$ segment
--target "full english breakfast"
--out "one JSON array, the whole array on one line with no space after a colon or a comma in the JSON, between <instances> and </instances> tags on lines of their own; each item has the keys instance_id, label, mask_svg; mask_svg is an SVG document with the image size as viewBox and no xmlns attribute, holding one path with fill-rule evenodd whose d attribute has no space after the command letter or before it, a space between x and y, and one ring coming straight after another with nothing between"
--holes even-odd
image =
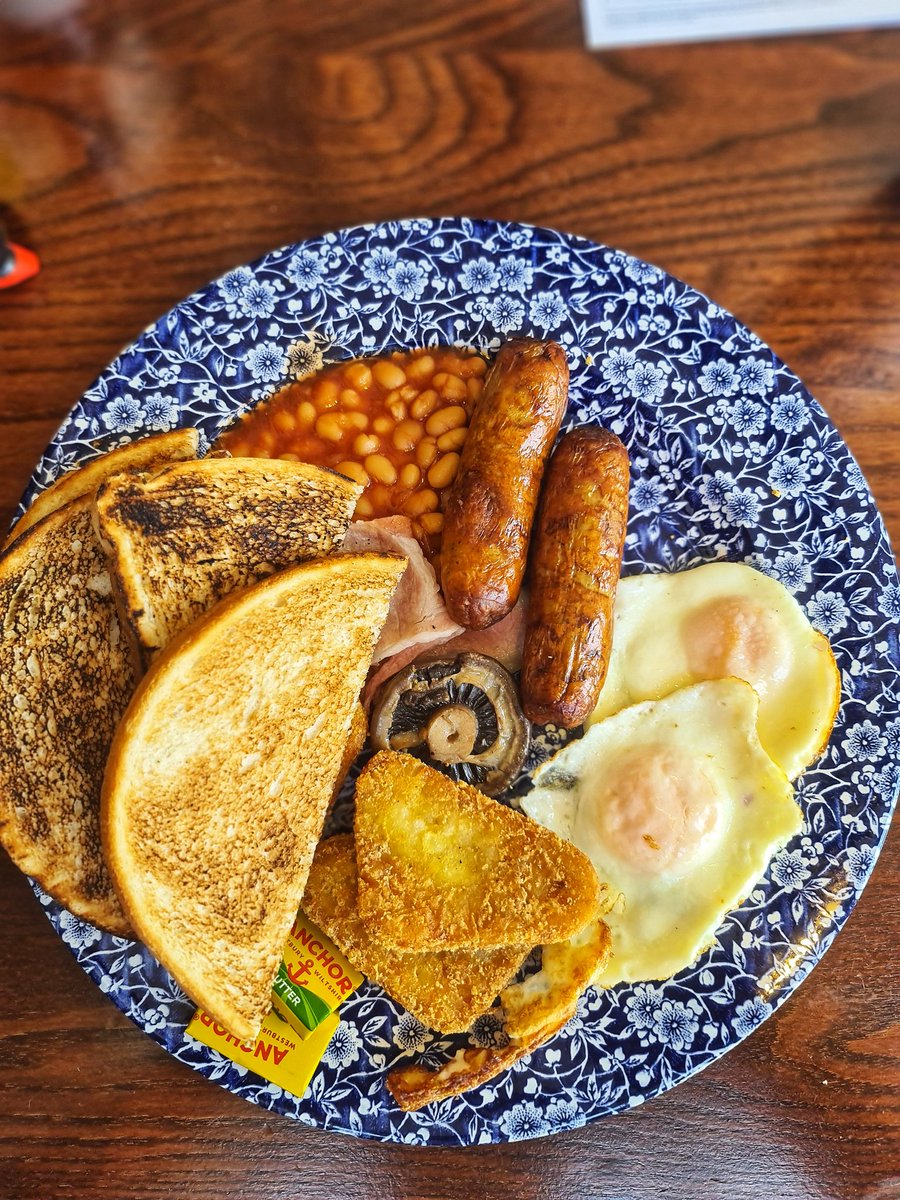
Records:
<instances>
[{"instance_id":1,"label":"full english breakfast","mask_svg":"<svg viewBox=\"0 0 900 1200\"><path fill-rule=\"evenodd\" d=\"M586 987L668 978L697 959L803 821L790 782L825 748L839 703L840 678L829 645L783 586L746 564L718 562L676 573L619 578L628 510L629 454L614 433L589 425L561 432L570 378L562 345L521 337L501 345L491 364L475 351L433 346L338 364L280 390L223 433L212 455L199 459L192 429L138 440L61 477L14 526L1 557L0 840L16 863L72 912L116 934L140 938L213 1024L250 1046L267 1020L285 943L300 908L357 968L431 1029L461 1034L487 1012L498 1016L506 1042L489 1049L468 1047L437 1068L412 1064L391 1071L385 1086L408 1111L487 1081L563 1028ZM374 753L355 780L354 832L322 837L332 800L366 740ZM526 776L534 725L572 731L568 744Z\"/></svg>"}]
</instances>

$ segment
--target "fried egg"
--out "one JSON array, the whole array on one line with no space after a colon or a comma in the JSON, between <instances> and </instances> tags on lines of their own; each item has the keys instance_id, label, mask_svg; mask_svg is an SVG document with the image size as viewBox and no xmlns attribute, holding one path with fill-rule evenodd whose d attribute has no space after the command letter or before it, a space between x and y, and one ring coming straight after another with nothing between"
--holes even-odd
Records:
<instances>
[{"instance_id":1,"label":"fried egg","mask_svg":"<svg viewBox=\"0 0 900 1200\"><path fill-rule=\"evenodd\" d=\"M587 724L595 723L636 702L661 698L690 683L732 676L750 682L760 698L759 735L763 746L792 780L825 749L839 704L840 674L827 639L812 627L800 605L781 583L745 564L718 561L676 574L648 574L621 579L617 592L612 650L607 676L596 709Z\"/></svg>"},{"instance_id":2,"label":"fried egg","mask_svg":"<svg viewBox=\"0 0 900 1200\"><path fill-rule=\"evenodd\" d=\"M689 965L712 943L725 915L743 901L765 871L772 856L800 830L803 820L789 780L761 746L757 731L759 700L750 684L734 678L697 683L660 700L635 704L595 724L536 771L533 790L521 801L524 812L584 850L615 899L604 919L612 935L612 955L593 980L599 985L666 979Z\"/></svg>"}]
</instances>

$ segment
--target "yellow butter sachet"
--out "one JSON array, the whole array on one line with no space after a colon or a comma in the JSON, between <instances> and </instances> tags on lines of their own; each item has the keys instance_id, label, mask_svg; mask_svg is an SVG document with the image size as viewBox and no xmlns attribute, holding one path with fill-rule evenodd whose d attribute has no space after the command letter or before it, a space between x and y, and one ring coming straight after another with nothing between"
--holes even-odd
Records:
<instances>
[{"instance_id":1,"label":"yellow butter sachet","mask_svg":"<svg viewBox=\"0 0 900 1200\"><path fill-rule=\"evenodd\" d=\"M198 1010L186 1029L186 1035L204 1044L298 1097L303 1095L339 1023L338 1015L331 1013L303 1038L274 1011L263 1022L256 1044L244 1043L202 1010Z\"/></svg>"}]
</instances>

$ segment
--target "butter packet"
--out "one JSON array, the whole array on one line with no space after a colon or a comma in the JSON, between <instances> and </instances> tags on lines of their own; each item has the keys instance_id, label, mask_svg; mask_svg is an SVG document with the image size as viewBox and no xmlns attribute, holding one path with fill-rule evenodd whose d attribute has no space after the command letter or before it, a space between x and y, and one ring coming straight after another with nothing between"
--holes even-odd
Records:
<instances>
[{"instance_id":1,"label":"butter packet","mask_svg":"<svg viewBox=\"0 0 900 1200\"><path fill-rule=\"evenodd\" d=\"M294 922L283 952L283 959L273 985L272 999L275 1010L300 1038L305 1038L315 1031L362 982L364 976L354 969L331 940L300 911Z\"/></svg>"},{"instance_id":2,"label":"butter packet","mask_svg":"<svg viewBox=\"0 0 900 1200\"><path fill-rule=\"evenodd\" d=\"M255 1044L243 1043L201 1009L195 1015L187 1027L186 1035L221 1053L229 1059L247 1068L298 1097L302 1097L339 1023L339 1017L333 1013L327 1015L315 1029L302 1038L274 1010L264 1021Z\"/></svg>"}]
</instances>

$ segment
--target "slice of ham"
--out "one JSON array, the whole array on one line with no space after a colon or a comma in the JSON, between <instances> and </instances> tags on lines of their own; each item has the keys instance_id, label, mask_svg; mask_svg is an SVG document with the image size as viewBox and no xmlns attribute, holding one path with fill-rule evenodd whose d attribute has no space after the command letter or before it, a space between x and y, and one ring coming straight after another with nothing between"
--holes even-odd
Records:
<instances>
[{"instance_id":1,"label":"slice of ham","mask_svg":"<svg viewBox=\"0 0 900 1200\"><path fill-rule=\"evenodd\" d=\"M518 603L510 613L494 626L483 630L464 630L460 633L442 640L432 640L430 648L440 647L449 658L463 650L485 654L497 660L511 672L520 670L525 629L526 601L521 595ZM428 647L422 641L409 645L402 651L382 661L370 675L363 693L363 703L368 708L377 690L383 682L404 668Z\"/></svg>"},{"instance_id":2,"label":"slice of ham","mask_svg":"<svg viewBox=\"0 0 900 1200\"><path fill-rule=\"evenodd\" d=\"M492 626L479 630L465 630L457 636L451 638L445 645L449 655L465 650L480 653L494 658L511 672L518 671L521 667L527 609L527 594L523 591L514 607L508 615Z\"/></svg>"},{"instance_id":3,"label":"slice of ham","mask_svg":"<svg viewBox=\"0 0 900 1200\"><path fill-rule=\"evenodd\" d=\"M408 518L399 515L352 523L342 544L342 552L357 553L370 551L405 555L409 564L394 595L387 619L373 656L373 668L364 690L363 701L367 708L381 683L401 670L428 648L445 647L449 657L464 650L490 655L511 671L520 670L528 599L524 592L511 612L495 625L483 630L467 630L452 620L443 602L435 572L423 552Z\"/></svg>"},{"instance_id":4,"label":"slice of ham","mask_svg":"<svg viewBox=\"0 0 900 1200\"><path fill-rule=\"evenodd\" d=\"M408 565L395 592L386 621L373 656L373 665L406 653L408 662L429 645L441 643L463 632L463 628L451 619L443 602L434 570L425 557L408 518L398 515L352 523L342 543L341 551L350 553L375 552L398 554L408 558Z\"/></svg>"}]
</instances>

